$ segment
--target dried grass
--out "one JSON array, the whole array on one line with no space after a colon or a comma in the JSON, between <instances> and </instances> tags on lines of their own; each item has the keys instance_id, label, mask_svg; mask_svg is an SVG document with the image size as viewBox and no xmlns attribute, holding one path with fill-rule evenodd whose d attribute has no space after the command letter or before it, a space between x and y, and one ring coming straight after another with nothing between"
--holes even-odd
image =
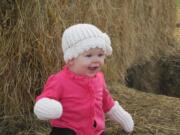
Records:
<instances>
[{"instance_id":1,"label":"dried grass","mask_svg":"<svg viewBox=\"0 0 180 135\"><path fill-rule=\"evenodd\" d=\"M112 44L114 51L113 56L107 59L107 63L104 68L108 82L119 81L124 82L124 78L127 70L131 66L155 59L159 58L163 53L167 53L167 50L171 50L171 42L175 25L175 1L169 0L153 0L149 1L139 0L138 1L132 0L127 1L123 0L116 0L112 2L108 0L76 1L67 1L63 0L59 1L55 0L8 0L10 1L2 0L0 2L0 76L1 79L0 84L0 113L2 133L13 134L8 130L11 126L14 134L27 129L31 131L37 128L34 124L34 117L32 114L32 108L35 96L39 93L44 82L50 74L59 70L63 65L62 53L60 45L62 32L67 27L75 23L91 23L96 25L109 34L112 40Z\"/></svg>"},{"instance_id":2,"label":"dried grass","mask_svg":"<svg viewBox=\"0 0 180 135\"><path fill-rule=\"evenodd\" d=\"M119 100L119 101L123 107L131 113L134 119L135 123L135 129L132 135L176 135L180 134L180 101L178 98L174 98L160 95L150 94L143 92L136 91L135 89L128 89L125 87L116 83L112 83L110 88L112 93L113 93L115 99ZM124 133L120 127L116 124L109 121L107 121L108 126L107 130L110 134L111 135L127 135L127 133Z\"/></svg>"}]
</instances>

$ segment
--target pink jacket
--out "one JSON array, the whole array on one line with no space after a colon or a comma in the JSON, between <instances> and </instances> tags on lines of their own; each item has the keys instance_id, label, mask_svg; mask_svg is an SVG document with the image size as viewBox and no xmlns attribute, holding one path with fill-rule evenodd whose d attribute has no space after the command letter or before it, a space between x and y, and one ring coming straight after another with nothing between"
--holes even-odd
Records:
<instances>
[{"instance_id":1,"label":"pink jacket","mask_svg":"<svg viewBox=\"0 0 180 135\"><path fill-rule=\"evenodd\" d=\"M108 91L105 83L103 74L101 72L97 73L95 77L93 77L79 76L68 70L69 69L65 66L62 71L61 71L56 74L49 77L44 87L44 89L42 93L38 96L36 100L38 100L44 97L54 99L62 103L63 108L63 112L62 116L58 119L55 119L50 121L52 126L54 127L69 128L75 131L77 135L99 135L104 131L105 127L105 118L104 113L108 112L114 105L114 101ZM93 126L94 123L96 123L96 126Z\"/></svg>"}]
</instances>

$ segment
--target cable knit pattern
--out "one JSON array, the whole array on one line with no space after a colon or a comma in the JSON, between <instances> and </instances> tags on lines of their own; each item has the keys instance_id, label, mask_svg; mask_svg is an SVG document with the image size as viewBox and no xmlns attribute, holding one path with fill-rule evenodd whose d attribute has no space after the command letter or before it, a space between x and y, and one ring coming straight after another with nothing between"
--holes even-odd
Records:
<instances>
[{"instance_id":1,"label":"cable knit pattern","mask_svg":"<svg viewBox=\"0 0 180 135\"><path fill-rule=\"evenodd\" d=\"M63 111L61 103L53 99L45 98L41 98L43 99L38 100L35 105L34 108L34 112L38 118L38 119L43 120L48 120L60 118L60 115L61 117Z\"/></svg>"},{"instance_id":2,"label":"cable knit pattern","mask_svg":"<svg viewBox=\"0 0 180 135\"><path fill-rule=\"evenodd\" d=\"M114 121L120 124L126 132L132 132L134 127L134 122L130 114L121 107L117 101L116 101L114 106L113 106L109 112L107 112L107 116Z\"/></svg>"},{"instance_id":3,"label":"cable knit pattern","mask_svg":"<svg viewBox=\"0 0 180 135\"><path fill-rule=\"evenodd\" d=\"M95 47L101 48L103 49L106 55L111 55L112 53L111 41L109 37L106 33L104 33L99 29L95 26L90 24L78 24L71 26L64 31L62 38L62 49L64 54L64 58L65 62L73 58L76 58L78 55L91 48L97 48Z\"/></svg>"}]
</instances>

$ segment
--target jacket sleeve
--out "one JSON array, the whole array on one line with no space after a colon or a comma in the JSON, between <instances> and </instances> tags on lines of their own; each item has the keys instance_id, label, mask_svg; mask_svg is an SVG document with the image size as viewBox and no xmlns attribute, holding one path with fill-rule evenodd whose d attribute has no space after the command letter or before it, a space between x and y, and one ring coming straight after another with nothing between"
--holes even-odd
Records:
<instances>
[{"instance_id":1,"label":"jacket sleeve","mask_svg":"<svg viewBox=\"0 0 180 135\"><path fill-rule=\"evenodd\" d=\"M63 110L62 105L60 101L62 90L62 88L60 86L60 82L56 76L54 75L52 76L50 76L44 86L42 93L37 97L36 98L36 102L34 106L34 112L38 119L43 120L48 120L60 118L60 117L62 114Z\"/></svg>"},{"instance_id":2,"label":"jacket sleeve","mask_svg":"<svg viewBox=\"0 0 180 135\"><path fill-rule=\"evenodd\" d=\"M106 85L106 83L104 79L104 76L102 76L103 82L103 110L105 114L107 112L114 106L115 102L112 97Z\"/></svg>"},{"instance_id":3,"label":"jacket sleeve","mask_svg":"<svg viewBox=\"0 0 180 135\"><path fill-rule=\"evenodd\" d=\"M62 91L61 84L57 76L55 75L53 75L49 77L45 84L41 94L40 95L36 97L36 101L38 101L40 99L44 98L48 98L53 99L58 101L59 100L60 100L61 95Z\"/></svg>"}]
</instances>

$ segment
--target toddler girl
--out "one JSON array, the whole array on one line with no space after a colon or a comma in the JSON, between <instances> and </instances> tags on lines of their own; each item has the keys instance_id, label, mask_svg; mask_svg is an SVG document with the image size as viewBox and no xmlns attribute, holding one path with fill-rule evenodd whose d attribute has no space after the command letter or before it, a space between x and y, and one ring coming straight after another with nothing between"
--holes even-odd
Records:
<instances>
[{"instance_id":1,"label":"toddler girl","mask_svg":"<svg viewBox=\"0 0 180 135\"><path fill-rule=\"evenodd\" d=\"M107 89L103 74L100 70L104 63L105 57L112 54L111 42L108 35L99 30L96 26L89 24L76 24L66 29L63 34L62 39L62 47L66 64L62 70L55 74L49 77L47 81L41 94L36 98L36 102L34 108L34 112L39 120L50 120L52 128L50 135L105 135L104 131L105 129L105 113L111 119L119 123L126 132L132 132L134 125L131 115L122 108L116 100L115 102Z\"/></svg>"}]
</instances>

